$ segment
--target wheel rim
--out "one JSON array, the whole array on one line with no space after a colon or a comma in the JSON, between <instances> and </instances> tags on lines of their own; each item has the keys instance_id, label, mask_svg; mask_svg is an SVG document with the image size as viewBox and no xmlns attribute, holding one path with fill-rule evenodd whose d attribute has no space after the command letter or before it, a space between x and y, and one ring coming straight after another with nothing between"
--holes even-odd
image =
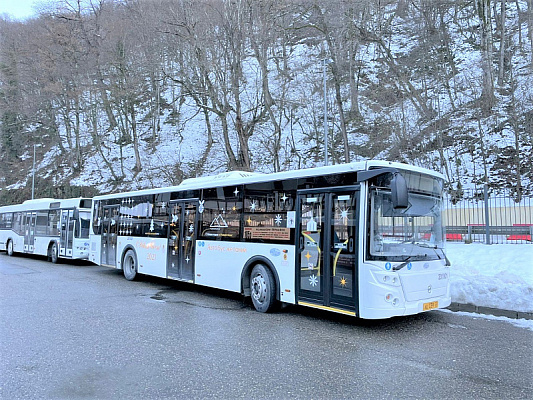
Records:
<instances>
[{"instance_id":1,"label":"wheel rim","mask_svg":"<svg viewBox=\"0 0 533 400\"><path fill-rule=\"evenodd\" d=\"M261 274L257 274L252 280L252 295L253 297L257 302L262 303L265 301L267 292L267 286L266 282L264 278Z\"/></svg>"},{"instance_id":2,"label":"wheel rim","mask_svg":"<svg viewBox=\"0 0 533 400\"><path fill-rule=\"evenodd\" d=\"M130 275L134 273L135 273L135 263L133 259L133 257L129 256L125 258L125 264L126 272Z\"/></svg>"}]
</instances>

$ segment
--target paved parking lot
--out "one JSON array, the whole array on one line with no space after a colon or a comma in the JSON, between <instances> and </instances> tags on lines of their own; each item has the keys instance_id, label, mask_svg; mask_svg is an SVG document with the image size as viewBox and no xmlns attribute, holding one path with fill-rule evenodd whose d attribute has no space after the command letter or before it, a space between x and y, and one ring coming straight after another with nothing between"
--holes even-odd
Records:
<instances>
[{"instance_id":1,"label":"paved parking lot","mask_svg":"<svg viewBox=\"0 0 533 400\"><path fill-rule=\"evenodd\" d=\"M317 398L532 398L533 332L509 323L436 311L416 316L379 321L363 321L293 306L286 307L276 314L259 314L238 295L166 280L147 278L134 282L126 281L119 271L81 263L55 265L34 257L8 257L3 252L0 256L0 399L27 398Z\"/></svg>"}]
</instances>

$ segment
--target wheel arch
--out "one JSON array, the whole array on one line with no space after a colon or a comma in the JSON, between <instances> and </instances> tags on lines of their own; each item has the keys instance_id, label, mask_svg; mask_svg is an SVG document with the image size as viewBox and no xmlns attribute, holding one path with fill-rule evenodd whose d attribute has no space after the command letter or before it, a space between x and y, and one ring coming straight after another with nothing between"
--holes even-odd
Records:
<instances>
[{"instance_id":1,"label":"wheel arch","mask_svg":"<svg viewBox=\"0 0 533 400\"><path fill-rule=\"evenodd\" d=\"M276 285L276 300L280 301L280 282L278 274L276 269L271 261L267 258L263 256L254 256L248 260L245 264L241 273L241 293L247 297L251 296L250 280L249 278L253 269L255 265L260 264L264 264L272 273L274 277Z\"/></svg>"},{"instance_id":2,"label":"wheel arch","mask_svg":"<svg viewBox=\"0 0 533 400\"><path fill-rule=\"evenodd\" d=\"M125 256L128 251L128 250L132 250L137 258L137 254L136 250L133 245L129 244L123 248L120 258L120 269L123 269L123 264Z\"/></svg>"},{"instance_id":3,"label":"wheel arch","mask_svg":"<svg viewBox=\"0 0 533 400\"><path fill-rule=\"evenodd\" d=\"M5 249L6 253L8 250L8 246L10 242L13 243L13 251L14 253L15 243L16 243L12 236L8 236L5 242Z\"/></svg>"},{"instance_id":4,"label":"wheel arch","mask_svg":"<svg viewBox=\"0 0 533 400\"><path fill-rule=\"evenodd\" d=\"M56 239L51 239L49 242L47 249L49 251L50 251L54 243L58 246L58 251L59 249L59 241Z\"/></svg>"}]
</instances>

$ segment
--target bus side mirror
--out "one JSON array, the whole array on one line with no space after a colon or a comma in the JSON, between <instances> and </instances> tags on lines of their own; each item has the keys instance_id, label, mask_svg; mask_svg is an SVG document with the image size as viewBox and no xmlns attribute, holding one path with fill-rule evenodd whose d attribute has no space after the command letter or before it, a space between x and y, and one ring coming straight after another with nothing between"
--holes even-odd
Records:
<instances>
[{"instance_id":1,"label":"bus side mirror","mask_svg":"<svg viewBox=\"0 0 533 400\"><path fill-rule=\"evenodd\" d=\"M408 190L406 181L404 177L399 173L395 173L391 181L391 190L393 209L405 209L409 207L408 198Z\"/></svg>"}]
</instances>

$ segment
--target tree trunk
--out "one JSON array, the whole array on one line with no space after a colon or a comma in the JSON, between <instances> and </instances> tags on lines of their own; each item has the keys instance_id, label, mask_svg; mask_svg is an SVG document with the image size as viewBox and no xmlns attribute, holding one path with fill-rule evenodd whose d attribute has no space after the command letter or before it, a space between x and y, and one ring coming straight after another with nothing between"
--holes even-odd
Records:
<instances>
[{"instance_id":1,"label":"tree trunk","mask_svg":"<svg viewBox=\"0 0 533 400\"><path fill-rule=\"evenodd\" d=\"M494 80L492 66L493 61L492 50L493 43L492 26L492 14L490 4L490 0L476 0L478 14L481 24L481 45L482 59L483 81L483 85L481 97L481 106L484 112L488 112L494 106L496 99L494 93Z\"/></svg>"}]
</instances>

